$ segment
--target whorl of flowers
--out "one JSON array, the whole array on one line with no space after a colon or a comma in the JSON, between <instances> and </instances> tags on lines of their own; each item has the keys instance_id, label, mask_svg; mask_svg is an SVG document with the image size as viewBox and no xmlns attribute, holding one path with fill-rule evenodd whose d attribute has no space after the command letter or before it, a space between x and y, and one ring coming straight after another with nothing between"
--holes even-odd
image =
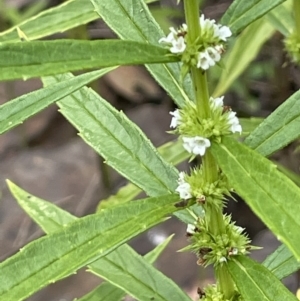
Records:
<instances>
[{"instance_id":1,"label":"whorl of flowers","mask_svg":"<svg viewBox=\"0 0 300 301\"><path fill-rule=\"evenodd\" d=\"M287 37L284 39L285 48L290 57L293 62L299 64L300 62L300 39L298 33L295 31Z\"/></svg>"},{"instance_id":2,"label":"whorl of flowers","mask_svg":"<svg viewBox=\"0 0 300 301\"><path fill-rule=\"evenodd\" d=\"M235 256L248 254L250 249L254 249L256 248L250 245L250 239L243 233L244 229L236 225L231 220L230 216L223 216L225 228L223 235L217 235L213 234L209 231L207 221L204 219L200 219L193 225L188 227L191 244L183 249L184 251L191 250L198 256L198 265L207 266L211 264L218 266L225 263Z\"/></svg>"},{"instance_id":3,"label":"whorl of flowers","mask_svg":"<svg viewBox=\"0 0 300 301\"><path fill-rule=\"evenodd\" d=\"M216 20L206 19L202 13L199 20L201 34L189 50L187 46L188 30L187 24L183 24L177 31L172 26L170 29L170 33L165 37L160 39L159 42L164 44L170 47L170 52L176 54L181 54L183 62L188 65L195 65L203 70L207 70L221 60L221 55L224 51L224 43L232 34L229 27L216 24Z\"/></svg>"},{"instance_id":4,"label":"whorl of flowers","mask_svg":"<svg viewBox=\"0 0 300 301\"><path fill-rule=\"evenodd\" d=\"M232 133L241 133L242 129L239 120L236 116L236 112L232 111L229 107L224 106L223 100L224 96L216 98L210 97L211 117L206 119L200 119L195 103L190 102L182 109L177 109L170 113L172 116L170 127L175 129L174 132L180 134L182 137L183 147L190 153L195 156L198 155L203 156L208 148L211 146L211 139L217 139L222 135L226 135Z\"/></svg>"}]
</instances>

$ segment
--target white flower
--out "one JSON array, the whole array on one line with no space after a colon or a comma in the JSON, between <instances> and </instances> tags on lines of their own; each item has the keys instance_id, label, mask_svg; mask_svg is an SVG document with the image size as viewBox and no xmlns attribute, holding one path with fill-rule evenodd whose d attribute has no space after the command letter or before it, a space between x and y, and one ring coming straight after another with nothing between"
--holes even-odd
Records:
<instances>
[{"instance_id":1,"label":"white flower","mask_svg":"<svg viewBox=\"0 0 300 301\"><path fill-rule=\"evenodd\" d=\"M221 56L218 50L213 47L208 47L206 50L211 59L215 62L218 62L221 58Z\"/></svg>"},{"instance_id":2,"label":"white flower","mask_svg":"<svg viewBox=\"0 0 300 301\"><path fill-rule=\"evenodd\" d=\"M219 260L220 263L227 262L227 259L225 257L221 257Z\"/></svg>"},{"instance_id":3,"label":"white flower","mask_svg":"<svg viewBox=\"0 0 300 301\"><path fill-rule=\"evenodd\" d=\"M236 248L232 248L231 253L233 255L237 255L238 253L238 249Z\"/></svg>"},{"instance_id":4,"label":"white flower","mask_svg":"<svg viewBox=\"0 0 300 301\"><path fill-rule=\"evenodd\" d=\"M185 48L186 48L186 44L184 38L181 36L179 37L173 41L172 42L172 47L170 49L171 52L177 54L177 53L181 53L184 52Z\"/></svg>"},{"instance_id":5,"label":"white flower","mask_svg":"<svg viewBox=\"0 0 300 301\"><path fill-rule=\"evenodd\" d=\"M179 184L175 191L179 193L181 199L190 199L192 197L191 192L191 188L189 183L185 182L184 178L185 174L186 173L182 172L179 175L178 184Z\"/></svg>"},{"instance_id":6,"label":"white flower","mask_svg":"<svg viewBox=\"0 0 300 301\"><path fill-rule=\"evenodd\" d=\"M194 234L195 232L196 227L195 226L194 224L188 224L186 232L190 234Z\"/></svg>"},{"instance_id":7,"label":"white flower","mask_svg":"<svg viewBox=\"0 0 300 301\"><path fill-rule=\"evenodd\" d=\"M200 23L200 26L203 31L204 29L208 30L215 27L216 26L215 24L215 20L205 19L204 13L203 15L202 13L199 19Z\"/></svg>"},{"instance_id":8,"label":"white flower","mask_svg":"<svg viewBox=\"0 0 300 301\"><path fill-rule=\"evenodd\" d=\"M241 135L242 129L242 128L237 117L236 116L236 112L231 111L230 113L229 111L228 117L228 121L229 125L231 125L230 129L232 133L239 132Z\"/></svg>"},{"instance_id":9,"label":"white flower","mask_svg":"<svg viewBox=\"0 0 300 301\"><path fill-rule=\"evenodd\" d=\"M177 109L173 112L169 112L171 116L172 115L173 116L171 122L170 126L171 128L175 128L179 125L181 121L181 117L178 109Z\"/></svg>"},{"instance_id":10,"label":"white flower","mask_svg":"<svg viewBox=\"0 0 300 301\"><path fill-rule=\"evenodd\" d=\"M220 25L216 25L214 28L214 36L219 38L220 40L227 41L227 38L231 36L232 34L232 33L229 27Z\"/></svg>"},{"instance_id":11,"label":"white flower","mask_svg":"<svg viewBox=\"0 0 300 301\"><path fill-rule=\"evenodd\" d=\"M205 19L205 16L202 14L200 17L199 21L201 29L209 31L213 29L215 39L216 38L218 38L223 41L226 41L228 37L229 37L233 34L232 33L229 27L220 25L221 24L216 24L216 22L215 20Z\"/></svg>"},{"instance_id":12,"label":"white flower","mask_svg":"<svg viewBox=\"0 0 300 301\"><path fill-rule=\"evenodd\" d=\"M201 52L198 54L198 58L197 67L203 69L203 70L207 70L209 67L214 66L216 62L217 62L221 59L220 48L219 46L214 46L216 47L210 47L206 48L206 50Z\"/></svg>"},{"instance_id":13,"label":"white flower","mask_svg":"<svg viewBox=\"0 0 300 301\"><path fill-rule=\"evenodd\" d=\"M185 183L185 178L184 180L185 176L185 173L184 172L180 172L179 174L179 178L178 178L177 182L179 185Z\"/></svg>"},{"instance_id":14,"label":"white flower","mask_svg":"<svg viewBox=\"0 0 300 301\"><path fill-rule=\"evenodd\" d=\"M209 69L210 66L214 66L215 65L215 61L212 59L207 51L203 51L198 54L198 57L197 68L201 68L201 69L205 70Z\"/></svg>"},{"instance_id":15,"label":"white flower","mask_svg":"<svg viewBox=\"0 0 300 301\"><path fill-rule=\"evenodd\" d=\"M224 101L223 103L224 96L220 96L222 97L218 97L216 98L210 97L210 100L211 108L214 109L220 108L224 106Z\"/></svg>"},{"instance_id":16,"label":"white flower","mask_svg":"<svg viewBox=\"0 0 300 301\"><path fill-rule=\"evenodd\" d=\"M175 54L184 52L185 48L186 48L186 44L183 36L179 35L186 32L187 30L187 25L185 24L183 24L181 28L177 31L172 27L168 28L170 29L170 32L167 37L164 37L159 40L159 43L165 43L170 45L170 51Z\"/></svg>"},{"instance_id":17,"label":"white flower","mask_svg":"<svg viewBox=\"0 0 300 301\"><path fill-rule=\"evenodd\" d=\"M159 40L159 44L160 43L172 44L176 37L177 33L173 27L168 28L170 29L170 32L167 37L164 37Z\"/></svg>"},{"instance_id":18,"label":"white flower","mask_svg":"<svg viewBox=\"0 0 300 301\"><path fill-rule=\"evenodd\" d=\"M183 146L188 152L193 154L195 155L199 155L203 156L204 155L207 148L211 146L210 140L209 139L198 136L194 137L183 137Z\"/></svg>"}]
</instances>

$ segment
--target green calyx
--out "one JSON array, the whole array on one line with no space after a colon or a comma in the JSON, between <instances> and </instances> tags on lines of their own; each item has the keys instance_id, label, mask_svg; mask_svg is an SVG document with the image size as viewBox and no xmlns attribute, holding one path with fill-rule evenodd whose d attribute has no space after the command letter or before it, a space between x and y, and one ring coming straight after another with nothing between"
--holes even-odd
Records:
<instances>
[{"instance_id":1,"label":"green calyx","mask_svg":"<svg viewBox=\"0 0 300 301\"><path fill-rule=\"evenodd\" d=\"M202 205L205 210L206 205L212 205L218 207L223 206L224 195L230 196L228 181L224 174L220 173L218 178L215 182L211 183L206 180L203 171L202 165L200 168L196 168L191 170L191 174L185 176L185 181L190 185L191 189L191 193L198 203L198 204Z\"/></svg>"},{"instance_id":2,"label":"green calyx","mask_svg":"<svg viewBox=\"0 0 300 301\"><path fill-rule=\"evenodd\" d=\"M243 234L243 228L236 226L234 222L231 222L231 217L223 215L224 225L224 233L215 235L208 230L208 225L206 219L204 218L199 219L195 224L195 231L190 237L190 245L183 249L186 250L191 250L197 254L198 258L197 264L204 266L212 264L216 267L222 266L234 256L248 254L250 249L252 249L249 239L246 234Z\"/></svg>"},{"instance_id":3,"label":"green calyx","mask_svg":"<svg viewBox=\"0 0 300 301\"><path fill-rule=\"evenodd\" d=\"M285 48L287 52L291 58L293 62L299 64L300 62L300 40L299 36L295 30L294 32L284 39Z\"/></svg>"},{"instance_id":4,"label":"green calyx","mask_svg":"<svg viewBox=\"0 0 300 301\"><path fill-rule=\"evenodd\" d=\"M226 110L226 107L220 106L215 108L211 102L211 117L205 119L201 118L199 114L195 103L189 101L185 106L185 107L179 110L179 112L181 119L180 123L177 128L174 132L187 137L192 137L199 136L220 142L220 137L223 135L227 135L231 133L230 128L228 121L228 117L230 113L230 109Z\"/></svg>"},{"instance_id":5,"label":"green calyx","mask_svg":"<svg viewBox=\"0 0 300 301\"><path fill-rule=\"evenodd\" d=\"M216 285L207 285L203 291L201 289L199 292L199 297L200 297L199 301L243 301L242 297L240 296L238 292L231 298L230 299L226 298L225 298L224 294L221 293Z\"/></svg>"}]
</instances>

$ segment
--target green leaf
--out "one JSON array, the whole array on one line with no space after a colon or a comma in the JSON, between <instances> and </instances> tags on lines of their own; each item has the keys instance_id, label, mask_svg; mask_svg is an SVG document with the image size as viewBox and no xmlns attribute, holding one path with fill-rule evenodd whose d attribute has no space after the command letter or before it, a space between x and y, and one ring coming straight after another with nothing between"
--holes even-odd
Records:
<instances>
[{"instance_id":1,"label":"green leaf","mask_svg":"<svg viewBox=\"0 0 300 301\"><path fill-rule=\"evenodd\" d=\"M169 279L147 262L139 255L126 245L124 245L121 251L120 248L109 254L109 258L105 257L101 263L99 261L94 263L92 272L118 286L134 297L136 299L142 301L154 300L163 301L180 301L187 300L191 301L191 299ZM122 268L126 271L126 273L122 272Z\"/></svg>"},{"instance_id":2,"label":"green leaf","mask_svg":"<svg viewBox=\"0 0 300 301\"><path fill-rule=\"evenodd\" d=\"M169 193L175 190L177 183L178 171L172 166L163 160L155 148L140 129L121 112L118 111L92 90L87 88L84 88L79 91L67 97L58 103L61 112L79 131L81 137L105 159L107 163L151 196L156 196ZM47 84L72 78L72 75L60 75L42 80Z\"/></svg>"},{"instance_id":3,"label":"green leaf","mask_svg":"<svg viewBox=\"0 0 300 301\"><path fill-rule=\"evenodd\" d=\"M295 21L291 13L292 1L287 1L281 5L278 6L267 14L266 17L268 21L272 24L274 28L281 32L284 36L287 36L291 34L295 26Z\"/></svg>"},{"instance_id":4,"label":"green leaf","mask_svg":"<svg viewBox=\"0 0 300 301\"><path fill-rule=\"evenodd\" d=\"M300 125L300 91L297 91L281 105L258 126L246 139L245 142L246 145L255 150L264 156L268 156L278 150L282 148L299 137L300 135L299 127Z\"/></svg>"},{"instance_id":5,"label":"green leaf","mask_svg":"<svg viewBox=\"0 0 300 301\"><path fill-rule=\"evenodd\" d=\"M8 30L0 33L0 42L16 42L20 41L17 29L18 28L26 35L29 40L32 40L42 38L58 32L63 32L67 30L89 22L99 18L98 14L95 11L93 6L89 0L70 0L56 7L48 9Z\"/></svg>"},{"instance_id":6,"label":"green leaf","mask_svg":"<svg viewBox=\"0 0 300 301\"><path fill-rule=\"evenodd\" d=\"M132 183L128 183L128 184L120 188L116 194L111 196L108 198L100 201L99 205L97 210L103 209L108 207L117 205L133 200L138 194L143 191ZM166 143L157 149L162 158L173 165L176 165L187 159L188 159L189 155L184 149L180 140L175 141Z\"/></svg>"},{"instance_id":7,"label":"green leaf","mask_svg":"<svg viewBox=\"0 0 300 301\"><path fill-rule=\"evenodd\" d=\"M245 28L249 25L256 20L260 18L273 9L287 0L234 0L223 16L220 23L229 26L234 36L238 34Z\"/></svg>"},{"instance_id":8,"label":"green leaf","mask_svg":"<svg viewBox=\"0 0 300 301\"><path fill-rule=\"evenodd\" d=\"M266 268L260 264L245 256L237 256L228 262L228 268L232 278L234 281L240 293L245 301L255 301L259 300L270 301L297 301L297 298Z\"/></svg>"},{"instance_id":9,"label":"green leaf","mask_svg":"<svg viewBox=\"0 0 300 301\"><path fill-rule=\"evenodd\" d=\"M72 0L64 2L64 3L53 8L48 9L3 32L0 35L0 42L16 42L21 41L18 32L17 27L21 30L29 40L33 40L38 39L60 32L60 33L81 25L86 24L94 20L99 19L99 15L95 11L94 6L92 5L90 0ZM146 1L146 3L155 2L152 0Z\"/></svg>"},{"instance_id":10,"label":"green leaf","mask_svg":"<svg viewBox=\"0 0 300 301\"><path fill-rule=\"evenodd\" d=\"M59 230L64 227L69 223L77 219L76 217L65 211L53 204L29 194L8 180L9 188L19 204L38 225L48 234ZM137 257L140 258L129 246L123 245L116 250L95 262L90 265L90 271L99 275L104 268L104 275L105 273L105 269L116 271L117 263L114 261L115 255L112 253L117 252L118 261L119 266L118 277L114 279L114 283L119 282L121 286L126 276L130 271L126 270L124 265L119 263L128 260L134 263ZM101 284L101 286L80 300L89 300L88 297L93 299L100 296L102 297L97 300L103 300L105 298L112 298L109 300L117 300L123 296L124 292L118 288L117 288L112 285L105 285L104 288ZM145 256L145 260L152 264L154 263L161 253L169 243L173 236L172 235ZM111 281L110 277L107 281ZM133 288L130 284L130 288L133 289ZM127 290L130 294L132 292Z\"/></svg>"},{"instance_id":11,"label":"green leaf","mask_svg":"<svg viewBox=\"0 0 300 301\"><path fill-rule=\"evenodd\" d=\"M120 269L118 274L119 276L113 279L119 283L122 289L112 284L107 282L103 283L95 289L88 294L77 300L80 301L106 301L114 301L121 300L126 294L123 290L123 284L124 280L127 276L128 271L124 269L124 265L119 265ZM152 264L154 263L161 253L169 243L173 236L173 234L153 250L146 254L144 257L145 260ZM118 248L119 257L118 261L122 260L123 262L136 260L133 256L131 258L132 252L136 257L137 255L134 251L130 252L123 253L124 247L127 251L128 246L123 245ZM106 261L106 268L116 270L117 264L116 266L113 261L110 267L108 261ZM95 263L99 266L103 266L101 264L106 260L100 259ZM93 272L94 263L90 265L90 271ZM104 259L107 257L111 258L111 256L115 251L107 255ZM98 275L95 270L94 274ZM135 282L135 278L131 281ZM132 288L129 283L129 287ZM132 295L130 290L130 294Z\"/></svg>"},{"instance_id":12,"label":"green leaf","mask_svg":"<svg viewBox=\"0 0 300 301\"><path fill-rule=\"evenodd\" d=\"M109 283L108 282L104 282L97 287L86 295L81 298L75 301L119 301L123 300L124 296L124 292L121 289L117 288Z\"/></svg>"},{"instance_id":13,"label":"green leaf","mask_svg":"<svg viewBox=\"0 0 300 301\"><path fill-rule=\"evenodd\" d=\"M289 179L276 169L275 165L255 151L229 137L222 137L222 144L213 143L212 150L214 156L218 164L227 177L231 185L236 191L277 237L281 241L287 245L297 259L300 259L300 234L298 230L300 226L299 211L297 208L300 196L300 189Z\"/></svg>"},{"instance_id":14,"label":"green leaf","mask_svg":"<svg viewBox=\"0 0 300 301\"><path fill-rule=\"evenodd\" d=\"M51 104L57 101L79 89L113 69L111 68L92 72L78 76L68 80L57 83L45 88L23 95L0 106L0 134L3 133L21 123L28 118L42 110Z\"/></svg>"},{"instance_id":15,"label":"green leaf","mask_svg":"<svg viewBox=\"0 0 300 301\"><path fill-rule=\"evenodd\" d=\"M177 210L174 204L178 199L178 195L169 195L156 198L150 198L128 203L112 209L107 209L97 214L88 216L75 221L60 230L32 242L23 248L19 252L0 264L0 296L1 300L12 300L16 301L24 299L45 286L69 275L73 273L80 268L103 257L123 244L131 238L151 227L165 220L167 215ZM17 198L32 198L32 196L21 191L11 184L9 184L14 194ZM31 260L34 256L35 260Z\"/></svg>"},{"instance_id":16,"label":"green leaf","mask_svg":"<svg viewBox=\"0 0 300 301\"><path fill-rule=\"evenodd\" d=\"M265 261L264 260L263 265L271 271L277 278L282 279L290 275L300 269L300 262L296 260L296 259L290 251L285 245L281 245L277 250L267 257Z\"/></svg>"},{"instance_id":17,"label":"green leaf","mask_svg":"<svg viewBox=\"0 0 300 301\"><path fill-rule=\"evenodd\" d=\"M132 41L108 40L82 41L84 40L57 40L53 41L36 41L20 43L8 43L0 44L0 67L1 71L0 76L0 80L6 80L20 78L26 78L56 74L65 72L92 68L109 67L119 65L139 64L148 63L163 63L167 62L178 61L180 58L171 55L167 49L148 44Z\"/></svg>"},{"instance_id":18,"label":"green leaf","mask_svg":"<svg viewBox=\"0 0 300 301\"><path fill-rule=\"evenodd\" d=\"M142 1L138 0L127 1L119 0L90 0L94 5L96 10L111 29L115 31L120 38L126 40L134 40L155 45L159 45L158 40L165 35L149 11L148 7ZM187 76L182 85L180 78L180 64L163 64L161 65L145 65L149 71L158 82L168 93L180 107L184 106L185 102L190 99L194 99L191 81L189 76Z\"/></svg>"},{"instance_id":19,"label":"green leaf","mask_svg":"<svg viewBox=\"0 0 300 301\"><path fill-rule=\"evenodd\" d=\"M249 65L252 60L255 59L263 44L273 35L275 31L272 25L264 18L255 22L248 27L236 40L233 47L227 52L224 61L225 68L223 69L217 86L213 94L215 97L224 94L232 84L245 70Z\"/></svg>"},{"instance_id":20,"label":"green leaf","mask_svg":"<svg viewBox=\"0 0 300 301\"><path fill-rule=\"evenodd\" d=\"M116 301L121 299L127 294L123 290L117 287L110 283L105 282L92 291L88 294L82 298L78 299L78 301L99 301L99 300L103 301L107 300L108 301ZM165 248L169 243L173 236L172 234L171 236L153 250L146 254L143 259L147 260L151 264L155 262L158 257ZM135 260L136 259L131 257L131 252L126 252L126 254L122 252L124 245L118 248L119 257L117 261L120 261L121 257L123 262ZM123 265L120 265L119 276L115 278L115 281L119 282L121 287L127 275L127 270L125 270ZM116 270L116 266L113 261L110 267L107 260L106 264L107 268L111 269ZM103 260L101 259L96 262L98 266L102 266ZM94 263L90 265L90 271L94 272L93 270ZM107 255L107 257L111 258L111 256L115 251ZM132 253L135 253L134 256L137 256L135 252L132 249ZM129 248L126 245L125 249ZM135 279L132 280L135 282ZM97 275L96 270L95 273ZM128 287L132 288L131 286Z\"/></svg>"}]
</instances>

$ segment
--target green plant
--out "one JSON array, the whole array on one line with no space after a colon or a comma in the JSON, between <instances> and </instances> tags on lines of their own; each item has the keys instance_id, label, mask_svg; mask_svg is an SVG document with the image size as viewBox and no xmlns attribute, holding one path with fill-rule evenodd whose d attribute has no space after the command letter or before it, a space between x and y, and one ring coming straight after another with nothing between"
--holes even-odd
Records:
<instances>
[{"instance_id":1,"label":"green plant","mask_svg":"<svg viewBox=\"0 0 300 301\"><path fill-rule=\"evenodd\" d=\"M40 226L48 235L34 241L0 264L0 300L23 300L49 284L70 275L82 267L88 266L90 271L109 281L80 300L102 299L109 291L112 300L120 300L126 292L139 300L191 300L183 291L151 265L163 247L156 250L143 259L125 244L128 240L155 225L165 221L172 213L188 225L190 244L185 249L197 253L199 266L213 264L217 283L200 291L200 300L243 300L247 301L266 300L297 300L279 281L299 268L300 251L299 220L298 216L300 189L269 160L265 158L300 136L298 128L300 92L296 92L251 132L242 143L238 141L243 128L250 120L239 121L232 109L224 105L224 100L221 96L255 57L263 43L278 29L292 41L297 29L291 20L290 5L283 0L235 0L224 14L219 24L199 14L198 0L183 0L186 22L178 29L173 28L166 37L151 15L145 2L141 0L126 1L116 0L71 0L55 8L47 10L0 34L0 80L10 80L20 78L42 77L44 88L12 100L0 107L0 133L4 133L55 101L61 112L79 132L82 139L99 153L109 164L132 183L101 204L97 213L78 219L50 203L31 195L8 180L9 188L21 206ZM92 90L84 86L121 64L145 64L151 74L173 99L179 108L171 113L173 133L180 136L179 141L166 145L157 151L137 126ZM244 231L223 214L224 202L234 189L284 244L261 265L246 256L253 247ZM120 40L83 41L79 40L35 40L59 31L64 31L100 17L116 32ZM208 69L217 64L224 68L214 94L209 91L207 79ZM203 163L188 173L179 173L173 164L200 156ZM65 72L108 67L76 76ZM146 199L131 202L142 189L148 195ZM233 35L236 41L227 48L227 40ZM300 13L298 0L294 0L296 13ZM298 46L290 47L286 41L287 49L295 50Z\"/></svg>"}]
</instances>

